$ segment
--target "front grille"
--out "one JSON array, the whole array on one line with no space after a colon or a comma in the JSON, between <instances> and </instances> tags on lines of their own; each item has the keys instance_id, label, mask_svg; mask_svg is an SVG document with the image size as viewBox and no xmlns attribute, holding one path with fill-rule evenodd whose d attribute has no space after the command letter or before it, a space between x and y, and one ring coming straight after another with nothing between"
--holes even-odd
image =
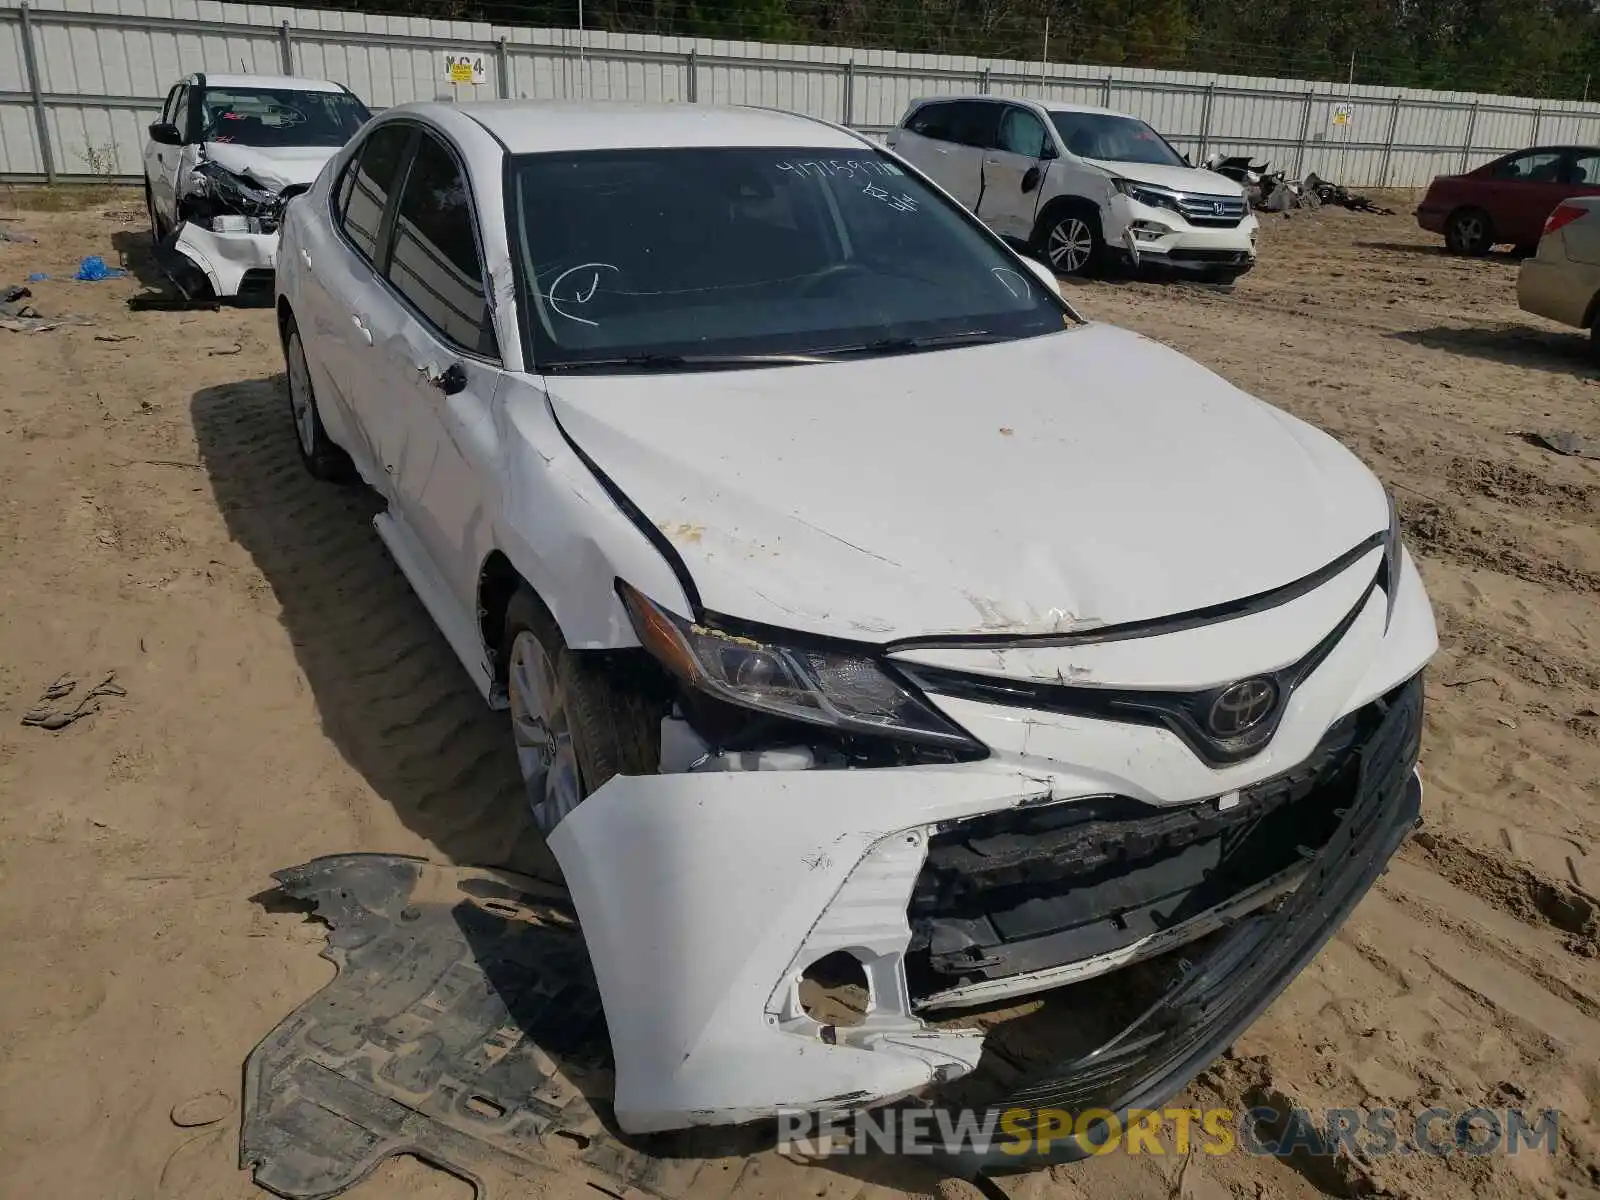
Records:
<instances>
[{"instance_id":1,"label":"front grille","mask_svg":"<svg viewBox=\"0 0 1600 1200\"><path fill-rule=\"evenodd\" d=\"M1235 197L1194 194L1180 194L1177 201L1179 209L1187 222L1192 226L1207 228L1234 228L1242 222L1248 210L1243 198Z\"/></svg>"},{"instance_id":2,"label":"front grille","mask_svg":"<svg viewBox=\"0 0 1600 1200\"><path fill-rule=\"evenodd\" d=\"M956 822L934 836L907 910L913 934L908 965L914 996L927 997L952 987L1034 972L1108 953L1201 915L1301 865L1332 838L1360 785L1361 763L1383 728L1393 697L1351 713L1332 727L1312 755L1291 770L1247 788L1225 809L1214 800L1172 808L1145 805L1121 796L1011 810ZM1409 736L1406 771L1415 760L1415 739Z\"/></svg>"},{"instance_id":3,"label":"front grille","mask_svg":"<svg viewBox=\"0 0 1600 1200\"><path fill-rule=\"evenodd\" d=\"M989 1110L996 1115L1030 1108L1027 1128L1037 1128L1043 1110L1107 1109L1124 1117L1133 1109L1161 1107L1255 1020L1338 929L1420 817L1420 788L1414 777L1422 720L1422 677L1418 675L1371 707L1377 723L1353 755L1354 785L1332 835L1310 860L1302 883L1275 911L1245 920L1191 962L1182 963L1176 979L1153 1005L1086 1053L1072 1053L1026 1078ZM1083 1157L1092 1148L1075 1139L1057 1138L1045 1148L1033 1141L1029 1153L1014 1153L1018 1146L1001 1144L960 1156L965 1171L1017 1171L1045 1161Z\"/></svg>"}]
</instances>

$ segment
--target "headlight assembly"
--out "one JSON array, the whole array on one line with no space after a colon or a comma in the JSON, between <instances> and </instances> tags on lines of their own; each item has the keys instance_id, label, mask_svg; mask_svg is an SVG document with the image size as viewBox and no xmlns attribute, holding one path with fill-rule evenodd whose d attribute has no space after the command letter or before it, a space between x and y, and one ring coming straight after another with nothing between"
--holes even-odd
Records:
<instances>
[{"instance_id":1,"label":"headlight assembly","mask_svg":"<svg viewBox=\"0 0 1600 1200\"><path fill-rule=\"evenodd\" d=\"M1112 180L1117 190L1132 200L1150 207L1163 208L1181 214L1178 198L1178 194L1168 189L1119 177Z\"/></svg>"},{"instance_id":2,"label":"headlight assembly","mask_svg":"<svg viewBox=\"0 0 1600 1200\"><path fill-rule=\"evenodd\" d=\"M665 610L625 583L619 589L643 647L666 669L687 684L733 705L851 733L872 734L937 745L976 747L976 741L889 674L871 657L753 640L693 624Z\"/></svg>"}]
</instances>

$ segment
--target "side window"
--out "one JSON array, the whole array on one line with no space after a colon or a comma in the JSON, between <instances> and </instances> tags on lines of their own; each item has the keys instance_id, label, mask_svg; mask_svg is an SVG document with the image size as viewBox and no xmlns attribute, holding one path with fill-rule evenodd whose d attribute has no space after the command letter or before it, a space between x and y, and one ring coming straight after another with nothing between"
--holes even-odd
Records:
<instances>
[{"instance_id":1,"label":"side window","mask_svg":"<svg viewBox=\"0 0 1600 1200\"><path fill-rule=\"evenodd\" d=\"M378 243L384 211L413 128L397 122L380 127L367 138L346 167L336 198L336 218L345 235L364 257L373 262L378 260Z\"/></svg>"},{"instance_id":2,"label":"side window","mask_svg":"<svg viewBox=\"0 0 1600 1200\"><path fill-rule=\"evenodd\" d=\"M423 133L398 205L394 243L388 269L389 281L441 335L469 352L492 356L497 354L466 183L454 158L434 136Z\"/></svg>"},{"instance_id":3,"label":"side window","mask_svg":"<svg viewBox=\"0 0 1600 1200\"><path fill-rule=\"evenodd\" d=\"M1556 182L1559 175L1561 155L1558 151L1536 151L1516 156L1502 162L1492 171L1492 177L1498 180L1534 182Z\"/></svg>"},{"instance_id":4,"label":"side window","mask_svg":"<svg viewBox=\"0 0 1600 1200\"><path fill-rule=\"evenodd\" d=\"M1046 130L1038 117L1027 110L1007 106L1000 123L997 144L997 149L1036 159L1043 158L1046 142Z\"/></svg>"},{"instance_id":5,"label":"side window","mask_svg":"<svg viewBox=\"0 0 1600 1200\"><path fill-rule=\"evenodd\" d=\"M984 149L993 148L997 136L999 119L1003 105L980 101L962 101L953 104L953 141L963 145Z\"/></svg>"},{"instance_id":6,"label":"side window","mask_svg":"<svg viewBox=\"0 0 1600 1200\"><path fill-rule=\"evenodd\" d=\"M947 103L932 103L921 106L913 115L907 126L910 131L931 139L945 141L953 141L951 129L951 114L953 106Z\"/></svg>"},{"instance_id":7,"label":"side window","mask_svg":"<svg viewBox=\"0 0 1600 1200\"><path fill-rule=\"evenodd\" d=\"M1600 186L1600 150L1580 150L1575 152L1569 162L1567 182L1577 185Z\"/></svg>"}]
</instances>

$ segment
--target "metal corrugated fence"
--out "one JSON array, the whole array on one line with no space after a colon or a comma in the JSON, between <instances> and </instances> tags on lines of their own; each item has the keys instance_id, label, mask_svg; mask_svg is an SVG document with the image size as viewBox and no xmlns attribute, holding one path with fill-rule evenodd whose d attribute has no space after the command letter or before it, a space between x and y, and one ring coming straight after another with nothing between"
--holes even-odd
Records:
<instances>
[{"instance_id":1,"label":"metal corrugated fence","mask_svg":"<svg viewBox=\"0 0 1600 1200\"><path fill-rule=\"evenodd\" d=\"M1172 72L717 40L609 34L189 0L0 0L0 180L140 179L145 130L174 80L192 71L292 74L342 81L376 108L416 99L574 98L761 104L792 109L881 134L919 94L987 92L1105 105L1140 116L1197 159L1213 152L1254 155L1298 175L1311 171L1354 187L1421 186L1437 173L1460 170L1508 150L1535 144L1600 143L1600 104ZM450 84L445 75L446 54L470 54L483 60L484 83Z\"/></svg>"}]
</instances>

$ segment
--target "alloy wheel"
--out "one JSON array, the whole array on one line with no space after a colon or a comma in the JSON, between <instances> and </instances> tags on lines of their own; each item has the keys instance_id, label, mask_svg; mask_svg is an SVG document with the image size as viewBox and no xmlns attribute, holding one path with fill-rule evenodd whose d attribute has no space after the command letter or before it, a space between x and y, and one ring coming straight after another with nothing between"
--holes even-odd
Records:
<instances>
[{"instance_id":1,"label":"alloy wheel","mask_svg":"<svg viewBox=\"0 0 1600 1200\"><path fill-rule=\"evenodd\" d=\"M317 451L316 438L317 434L314 398L309 376L309 371L298 332L290 334L288 349L288 368L291 409L298 439L302 450L307 457L314 457Z\"/></svg>"},{"instance_id":2,"label":"alloy wheel","mask_svg":"<svg viewBox=\"0 0 1600 1200\"><path fill-rule=\"evenodd\" d=\"M514 638L509 659L507 687L516 751L530 809L536 823L547 833L578 804L582 797L581 781L571 734L567 700L551 660L537 637L524 629Z\"/></svg>"},{"instance_id":3,"label":"alloy wheel","mask_svg":"<svg viewBox=\"0 0 1600 1200\"><path fill-rule=\"evenodd\" d=\"M1047 240L1046 253L1052 266L1065 273L1074 274L1081 272L1089 263L1094 247L1094 235L1088 224L1079 216L1067 216L1053 226Z\"/></svg>"}]
</instances>

